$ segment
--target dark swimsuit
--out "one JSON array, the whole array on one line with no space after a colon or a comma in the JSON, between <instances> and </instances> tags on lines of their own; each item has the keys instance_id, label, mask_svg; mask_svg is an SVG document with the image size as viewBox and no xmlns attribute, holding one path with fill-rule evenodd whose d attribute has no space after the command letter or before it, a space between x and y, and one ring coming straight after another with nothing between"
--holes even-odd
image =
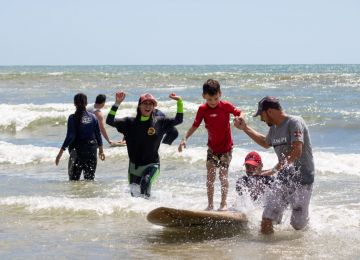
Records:
<instances>
[{"instance_id":1,"label":"dark swimsuit","mask_svg":"<svg viewBox=\"0 0 360 260\"><path fill-rule=\"evenodd\" d=\"M178 136L179 135L178 131L175 126L171 127L170 127L167 132L166 132L162 141L162 143L166 144L171 145L173 142ZM165 117L165 114L161 111L157 109L155 111L155 116L164 117Z\"/></svg>"},{"instance_id":2,"label":"dark swimsuit","mask_svg":"<svg viewBox=\"0 0 360 260\"><path fill-rule=\"evenodd\" d=\"M94 115L88 112L84 112L80 124L80 126L76 127L75 122L74 114L70 115L68 119L68 125L67 134L64 142L61 149L65 150L69 146L70 159L69 157L68 170L69 180L79 180L82 172L84 175L84 179L89 180L93 180L95 177L95 173L97 165L97 150L98 146L102 146L102 142L99 125L97 120Z\"/></svg>"}]
</instances>

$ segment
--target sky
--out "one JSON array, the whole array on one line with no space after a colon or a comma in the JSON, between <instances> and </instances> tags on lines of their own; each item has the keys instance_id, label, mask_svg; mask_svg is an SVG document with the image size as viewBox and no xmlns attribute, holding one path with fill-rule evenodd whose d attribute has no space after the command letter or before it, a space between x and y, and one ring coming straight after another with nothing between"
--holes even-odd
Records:
<instances>
[{"instance_id":1,"label":"sky","mask_svg":"<svg viewBox=\"0 0 360 260\"><path fill-rule=\"evenodd\" d=\"M130 0L126 1L122 0L0 0L0 65L166 65L239 64L360 64L360 1L356 0Z\"/></svg>"}]
</instances>

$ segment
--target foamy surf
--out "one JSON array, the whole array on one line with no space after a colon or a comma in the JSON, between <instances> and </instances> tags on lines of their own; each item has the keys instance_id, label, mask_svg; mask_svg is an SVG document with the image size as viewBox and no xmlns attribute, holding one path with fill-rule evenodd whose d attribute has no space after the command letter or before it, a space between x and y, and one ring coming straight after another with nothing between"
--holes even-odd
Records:
<instances>
[{"instance_id":1,"label":"foamy surf","mask_svg":"<svg viewBox=\"0 0 360 260\"><path fill-rule=\"evenodd\" d=\"M77 212L81 211L101 215L124 214L129 214L133 213L146 215L150 210L162 206L193 209L200 209L205 208L206 202L206 198L203 196L195 193L191 200L186 195L182 196L177 192L170 189L159 189L158 187L154 190L150 199L145 199L141 197L131 197L128 185L126 184L122 184L116 187L116 197L113 192L106 197L91 197L83 198L60 196L62 197L46 196L12 196L0 198L0 205L21 208L32 213L47 211L49 212L54 211L58 214L64 214L68 211Z\"/></svg>"},{"instance_id":2,"label":"foamy surf","mask_svg":"<svg viewBox=\"0 0 360 260\"><path fill-rule=\"evenodd\" d=\"M12 105L0 104L0 114L2 115L0 119L0 129L15 131L17 132L22 130L32 124L40 123L40 125L45 124L55 118L58 121L65 121L68 115L74 111L73 106L66 104L46 104L42 105L26 104ZM51 121L56 124L56 121Z\"/></svg>"},{"instance_id":3,"label":"foamy surf","mask_svg":"<svg viewBox=\"0 0 360 260\"><path fill-rule=\"evenodd\" d=\"M18 145L7 142L0 141L0 164L11 164L20 165L34 163L53 163L59 149L59 147L42 147L31 145ZM338 154L330 152L315 151L314 154L315 165L317 173L324 174L333 173L360 176L360 154ZM207 147L189 147L179 154L176 145L170 146L162 144L159 151L161 160L175 160L179 163L185 163L187 164L205 166L206 153ZM242 170L245 156L251 150L234 147L233 152L233 158L229 170L237 172ZM112 148L105 146L105 152L107 159L114 159L118 158L127 161L128 157L126 147L112 147ZM277 161L277 157L271 149L267 151L259 151L264 164L264 169L273 167ZM64 153L62 161L68 160L68 153ZM186 167L182 170L186 171Z\"/></svg>"},{"instance_id":4,"label":"foamy surf","mask_svg":"<svg viewBox=\"0 0 360 260\"><path fill-rule=\"evenodd\" d=\"M0 130L19 132L31 126L33 128L40 128L45 125L54 125L65 124L69 115L75 113L75 106L71 103L66 103L62 104L58 103L51 103L47 104L18 104L14 105L6 104L0 104ZM131 101L127 101L122 103L118 110L116 117L119 118L130 116L136 116L136 111L138 102ZM175 116L176 112L176 101L159 101L159 106L157 107L169 117ZM196 113L198 106L197 104L184 101L185 112L190 113ZM108 102L103 110L105 117L113 104L113 102Z\"/></svg>"},{"instance_id":5,"label":"foamy surf","mask_svg":"<svg viewBox=\"0 0 360 260\"><path fill-rule=\"evenodd\" d=\"M17 165L30 164L45 163L49 163L49 162L53 163L58 152L60 148L48 147L40 147L32 145L16 145L11 143L0 141L0 164L13 164Z\"/></svg>"}]
</instances>

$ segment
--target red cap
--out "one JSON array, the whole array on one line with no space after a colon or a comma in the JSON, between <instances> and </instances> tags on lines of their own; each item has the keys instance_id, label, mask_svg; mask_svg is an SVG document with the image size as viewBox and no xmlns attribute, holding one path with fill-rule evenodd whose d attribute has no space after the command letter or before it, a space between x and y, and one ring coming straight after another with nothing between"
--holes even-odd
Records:
<instances>
[{"instance_id":1,"label":"red cap","mask_svg":"<svg viewBox=\"0 0 360 260\"><path fill-rule=\"evenodd\" d=\"M155 107L156 105L157 107L157 102L155 98L150 94L148 93L144 93L146 94L142 94L140 97L140 102L139 102L140 104L148 100L152 101Z\"/></svg>"},{"instance_id":2,"label":"red cap","mask_svg":"<svg viewBox=\"0 0 360 260\"><path fill-rule=\"evenodd\" d=\"M253 151L254 152L251 152L246 155L244 164L248 164L252 165L256 167L260 165L261 163L262 165L262 160L260 156L257 152Z\"/></svg>"}]
</instances>

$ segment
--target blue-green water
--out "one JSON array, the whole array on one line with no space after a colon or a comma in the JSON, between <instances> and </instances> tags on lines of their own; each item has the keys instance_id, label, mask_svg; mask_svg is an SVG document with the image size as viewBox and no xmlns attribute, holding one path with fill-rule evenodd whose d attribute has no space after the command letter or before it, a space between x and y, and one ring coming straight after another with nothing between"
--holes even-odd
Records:
<instances>
[{"instance_id":1,"label":"blue-green water","mask_svg":"<svg viewBox=\"0 0 360 260\"><path fill-rule=\"evenodd\" d=\"M360 241L359 235L360 193L359 189L360 163L359 145L360 141L360 65L224 65L220 66L32 66L0 67L0 234L0 256L7 258L50 258L57 255L64 258L100 257L105 258L230 258L297 257L321 258L334 257L357 258L360 254L357 245ZM242 209L248 214L250 221L248 230L230 235L219 232L185 231L163 229L146 222L145 215L152 209L161 205L184 208L201 209L206 207L205 162L207 136L205 128L201 127L189 140L187 150L180 155L177 151L178 139L173 146L161 146L161 175L154 187L153 197L149 200L130 197L127 182L127 157L126 148L105 148L107 160L99 163L94 183L68 183L67 178L67 154L57 168L53 162L66 133L66 118L75 111L72 102L73 96L80 91L86 93L90 102L100 93L107 94L108 100L104 113L108 111L116 91L123 90L128 94L117 116L134 115L139 95L150 91L159 101L159 108L169 115L175 114L176 104L167 97L172 91L183 97L185 104L184 124L178 126L181 136L190 127L198 107L203 101L201 94L203 82L209 78L217 79L221 85L223 99L231 102L244 112L249 123L261 132L266 133L267 126L252 116L256 109L258 100L267 95L278 96L286 113L303 116L309 126L312 139L316 168L316 180L311 204L310 223L306 231L295 232L289 224L289 214L272 238L265 238L257 233L262 210L261 205L252 205ZM230 184L233 188L237 178L243 174L243 158L248 151L255 149L261 153L266 167L271 167L277 162L273 151L260 148L239 130L233 128L234 152L229 174ZM229 204L239 200L232 188L228 200ZM120 135L109 127L108 131L113 139L120 139ZM215 202L220 202L219 185L217 180Z\"/></svg>"}]
</instances>

